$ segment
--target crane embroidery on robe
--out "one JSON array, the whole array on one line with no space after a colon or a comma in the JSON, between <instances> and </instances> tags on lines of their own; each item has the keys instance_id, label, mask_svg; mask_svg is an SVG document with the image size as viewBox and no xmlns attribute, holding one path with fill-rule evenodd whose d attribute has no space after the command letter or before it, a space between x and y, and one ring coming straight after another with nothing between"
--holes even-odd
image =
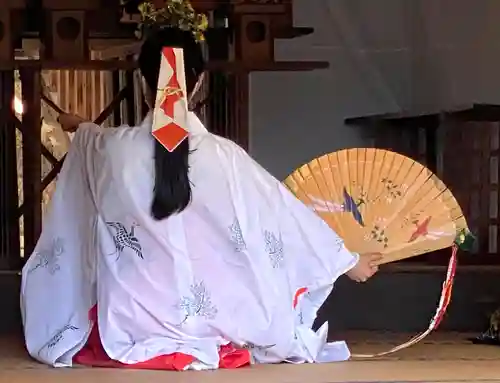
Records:
<instances>
[{"instance_id":1,"label":"crane embroidery on robe","mask_svg":"<svg viewBox=\"0 0 500 383\"><path fill-rule=\"evenodd\" d=\"M284 258L283 253L283 243L281 235L277 238L274 233L265 230L264 235L266 251L268 254L273 268L279 268Z\"/></svg>"},{"instance_id":2,"label":"crane embroidery on robe","mask_svg":"<svg viewBox=\"0 0 500 383\"><path fill-rule=\"evenodd\" d=\"M79 328L69 324L66 324L62 329L58 330L54 336L50 339L46 346L49 349L54 348L58 343L64 339L64 334L68 331L75 331L79 330Z\"/></svg>"},{"instance_id":3,"label":"crane embroidery on robe","mask_svg":"<svg viewBox=\"0 0 500 383\"><path fill-rule=\"evenodd\" d=\"M180 325L184 324L190 317L202 317L213 320L216 316L218 312L217 307L212 303L209 291L207 289L204 282L202 281L193 283L190 287L190 296L183 296L177 307L185 312L185 317Z\"/></svg>"},{"instance_id":4,"label":"crane embroidery on robe","mask_svg":"<svg viewBox=\"0 0 500 383\"><path fill-rule=\"evenodd\" d=\"M344 241L339 237L337 237L335 241L336 249L337 252L341 252L343 249L344 245Z\"/></svg>"},{"instance_id":5,"label":"crane embroidery on robe","mask_svg":"<svg viewBox=\"0 0 500 383\"><path fill-rule=\"evenodd\" d=\"M241 346L241 348L251 350L260 350L262 351L267 350L275 346L277 344L265 345L261 346L250 342L247 342Z\"/></svg>"},{"instance_id":6,"label":"crane embroidery on robe","mask_svg":"<svg viewBox=\"0 0 500 383\"><path fill-rule=\"evenodd\" d=\"M117 259L120 257L125 248L128 248L135 252L139 258L144 259L142 251L142 248L138 239L135 235L135 230L136 224L132 224L130 231L127 231L124 225L118 222L107 222L107 225L115 230L115 235L113 235L113 239L115 246L115 252L109 255L118 254Z\"/></svg>"},{"instance_id":7,"label":"crane embroidery on robe","mask_svg":"<svg viewBox=\"0 0 500 383\"><path fill-rule=\"evenodd\" d=\"M235 247L235 251L237 252L241 252L245 250L246 250L246 244L242 234L242 231L238 220L236 218L231 226L229 226L229 230L231 234L231 240L233 243Z\"/></svg>"},{"instance_id":8,"label":"crane embroidery on robe","mask_svg":"<svg viewBox=\"0 0 500 383\"><path fill-rule=\"evenodd\" d=\"M304 288L299 288L296 292L294 297L292 306L297 313L297 317L299 324L303 325L304 323L303 311L302 310L299 306L300 301L303 297L310 296L310 293L307 288L303 287Z\"/></svg>"},{"instance_id":9,"label":"crane embroidery on robe","mask_svg":"<svg viewBox=\"0 0 500 383\"><path fill-rule=\"evenodd\" d=\"M303 325L304 323L303 313L301 310L298 313L298 317L297 315L299 323L299 324Z\"/></svg>"},{"instance_id":10,"label":"crane embroidery on robe","mask_svg":"<svg viewBox=\"0 0 500 383\"><path fill-rule=\"evenodd\" d=\"M266 357L269 356L269 352L270 352L272 348L276 346L276 344L264 345L258 345L251 342L247 342L245 343L236 347L246 350L250 352L252 360L256 361L255 360L256 354L260 354Z\"/></svg>"},{"instance_id":11,"label":"crane embroidery on robe","mask_svg":"<svg viewBox=\"0 0 500 383\"><path fill-rule=\"evenodd\" d=\"M34 255L35 259L35 263L33 267L29 270L29 274L30 273L38 269L43 268L47 270L52 275L53 275L60 270L59 259L64 251L64 241L58 237L53 239L51 245L48 247L35 252Z\"/></svg>"}]
</instances>

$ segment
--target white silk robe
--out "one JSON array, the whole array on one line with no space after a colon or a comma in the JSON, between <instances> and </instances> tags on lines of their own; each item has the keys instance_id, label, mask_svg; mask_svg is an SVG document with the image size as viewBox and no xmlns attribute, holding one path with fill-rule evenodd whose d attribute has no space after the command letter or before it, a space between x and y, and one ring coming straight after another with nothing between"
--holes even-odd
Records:
<instances>
[{"instance_id":1,"label":"white silk robe","mask_svg":"<svg viewBox=\"0 0 500 383\"><path fill-rule=\"evenodd\" d=\"M193 356L197 360L186 368L199 369L218 368L220 347L227 344L250 348L253 363L273 363L285 361L293 363L339 361L350 357L348 349L344 342L326 343L327 324L316 332L311 329L317 311L331 291L336 279L356 264L358 256L349 252L341 240L330 228L233 142L209 133L194 114L190 114L190 177L193 195L192 201L185 211L159 222L150 217L154 175L151 118L147 117L141 126L102 129L92 124L82 124L76 134L59 178L53 200L38 243L22 272L21 306L27 348L31 356L44 363L55 366L71 366L73 357L85 344L93 324L88 311L97 303L99 332L103 348L111 359L127 364L137 363L162 355L179 352Z\"/></svg>"}]
</instances>

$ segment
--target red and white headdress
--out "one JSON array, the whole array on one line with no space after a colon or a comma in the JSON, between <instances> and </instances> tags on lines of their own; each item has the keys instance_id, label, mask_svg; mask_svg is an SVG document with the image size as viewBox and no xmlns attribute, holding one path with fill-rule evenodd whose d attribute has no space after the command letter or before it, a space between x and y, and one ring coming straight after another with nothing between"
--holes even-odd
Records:
<instances>
[{"instance_id":1,"label":"red and white headdress","mask_svg":"<svg viewBox=\"0 0 500 383\"><path fill-rule=\"evenodd\" d=\"M188 136L188 109L183 50L180 48L164 47L162 51L161 62L153 119L152 134L168 151L173 152Z\"/></svg>"}]
</instances>

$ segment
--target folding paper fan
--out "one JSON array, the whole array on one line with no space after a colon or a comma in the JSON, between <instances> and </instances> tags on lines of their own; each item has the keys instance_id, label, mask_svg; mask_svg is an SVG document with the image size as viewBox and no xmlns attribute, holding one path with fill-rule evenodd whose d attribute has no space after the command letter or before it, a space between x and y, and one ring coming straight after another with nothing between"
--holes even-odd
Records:
<instances>
[{"instance_id":1,"label":"folding paper fan","mask_svg":"<svg viewBox=\"0 0 500 383\"><path fill-rule=\"evenodd\" d=\"M188 113L184 64L183 50L179 48L164 47L161 56L161 62L155 106L153 116L153 121L152 134L168 151L172 152L182 141L188 137L188 132L187 117Z\"/></svg>"},{"instance_id":2,"label":"folding paper fan","mask_svg":"<svg viewBox=\"0 0 500 383\"><path fill-rule=\"evenodd\" d=\"M379 253L383 256L381 263L392 262L452 246L453 250L438 309L427 331L404 344L377 356L393 352L406 347L419 341L439 325L449 303L456 265L457 246L465 247L470 246L472 239L460 206L450 191L439 178L421 164L407 157L390 151L371 148L359 148L339 151L318 158L294 171L285 181L285 185L303 202L320 216L344 241L349 250L360 254Z\"/></svg>"}]
</instances>

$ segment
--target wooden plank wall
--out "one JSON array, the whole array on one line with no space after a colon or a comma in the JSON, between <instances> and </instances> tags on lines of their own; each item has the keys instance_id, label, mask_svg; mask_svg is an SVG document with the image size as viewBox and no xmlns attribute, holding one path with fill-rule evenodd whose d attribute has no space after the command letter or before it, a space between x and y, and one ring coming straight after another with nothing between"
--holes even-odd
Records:
<instances>
[{"instance_id":1,"label":"wooden plank wall","mask_svg":"<svg viewBox=\"0 0 500 383\"><path fill-rule=\"evenodd\" d=\"M64 70L51 70L49 71L44 71L43 76L50 93L50 98L62 109L70 113L74 113L93 121L111 101L113 99L112 84L112 73L104 71Z\"/></svg>"},{"instance_id":2,"label":"wooden plank wall","mask_svg":"<svg viewBox=\"0 0 500 383\"><path fill-rule=\"evenodd\" d=\"M379 126L372 126L368 128L365 128L364 133L366 134L371 147L389 150L402 154L419 162L427 166L427 151L425 137L426 126L418 127L393 126L382 124Z\"/></svg>"},{"instance_id":3,"label":"wooden plank wall","mask_svg":"<svg viewBox=\"0 0 500 383\"><path fill-rule=\"evenodd\" d=\"M204 90L208 98L208 102L205 111L207 127L209 131L213 133L229 139L235 142L245 150L249 150L249 125L248 121L249 105L248 97L249 91L249 83L248 75L215 72L208 75L205 81L205 86Z\"/></svg>"},{"instance_id":4,"label":"wooden plank wall","mask_svg":"<svg viewBox=\"0 0 500 383\"><path fill-rule=\"evenodd\" d=\"M112 88L112 73L108 71L59 70L58 70L47 70L42 72L43 93L64 111L77 114L93 121L111 101L113 97ZM42 102L41 116L43 121L41 139L43 144L57 159L61 159L68 150L70 142L68 135L61 130L57 122L57 112ZM43 214L47 212L50 200L55 190L56 178L43 192ZM42 160L42 177L46 176L53 167L48 161ZM104 122L103 126L109 126L112 122L110 117Z\"/></svg>"},{"instance_id":5,"label":"wooden plank wall","mask_svg":"<svg viewBox=\"0 0 500 383\"><path fill-rule=\"evenodd\" d=\"M476 245L471 254L462 254L462 261L467 263L487 265L500 263L499 218L500 213L499 206L499 185L500 122L464 122L450 120L441 126L442 155L441 164L443 181L451 190L461 206L470 228L477 237Z\"/></svg>"},{"instance_id":6,"label":"wooden plank wall","mask_svg":"<svg viewBox=\"0 0 500 383\"><path fill-rule=\"evenodd\" d=\"M44 70L41 77L43 93L63 111L77 114L89 120L95 120L104 110L111 111L102 126L117 126L123 124L136 125L143 119L146 109L142 102L141 81L139 72L112 71ZM210 73L197 100L203 102L208 100L198 111L210 130L215 133L233 140L247 150L248 146L248 76L238 74ZM42 123L40 138L42 143L55 159L41 159L41 175L42 179L54 169L56 161L62 159L69 148L70 140L67 134L62 131L57 121L58 113L43 101L40 110ZM18 258L28 256L34 245L33 234L27 239L23 235L32 231L24 229L24 218L21 216L20 225L22 242L26 243L19 255L11 255ZM56 186L57 177L43 190L42 203L42 212L46 213ZM34 205L32 197L25 199L22 190L20 196L24 212L37 210L40 203ZM22 179L25 166L23 159L24 151L18 158L18 177ZM109 104L117 105L113 100L119 94L126 98L112 111L108 108ZM131 84L133 92L121 92L122 89Z\"/></svg>"}]
</instances>

